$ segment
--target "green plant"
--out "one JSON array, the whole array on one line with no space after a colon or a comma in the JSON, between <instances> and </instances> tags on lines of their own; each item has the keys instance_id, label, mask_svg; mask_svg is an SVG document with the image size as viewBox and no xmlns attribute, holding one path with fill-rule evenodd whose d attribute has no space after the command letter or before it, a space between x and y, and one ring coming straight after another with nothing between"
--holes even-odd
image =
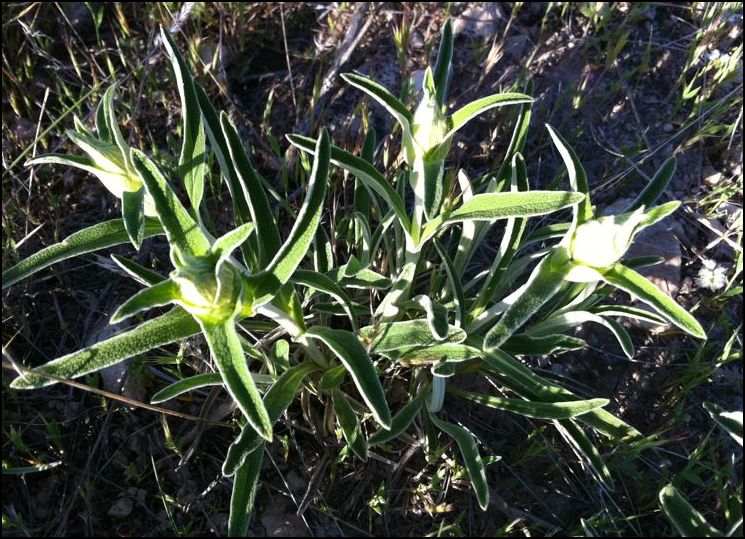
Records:
<instances>
[{"instance_id":1,"label":"green plant","mask_svg":"<svg viewBox=\"0 0 745 539\"><path fill-rule=\"evenodd\" d=\"M117 309L111 320L114 324L155 307L174 305L170 310L104 341L26 372L11 383L17 389L36 388L96 371L145 351L203 333L218 372L199 373L160 390L151 400L161 402L206 385L223 384L242 412L241 431L228 450L222 473L233 478L229 534L246 534L266 443L273 440L273 426L302 391L330 404L351 453L366 460L368 447L395 439L421 420L430 457L439 455L439 433L455 440L482 510L490 504L486 468L475 437L464 427L441 417L446 392L498 409L551 421L606 488L613 489L613 478L584 428L589 427L613 440L637 437L638 431L603 409L608 399L586 399L535 374L515 357L580 349L586 342L565 334L585 321L600 324L612 332L629 358L634 354L632 340L616 316L671 323L699 338L706 336L698 321L631 268L655 261L623 259L637 232L672 213L679 203L652 206L672 177L676 162L669 160L624 214L597 218L591 205L586 175L574 152L552 128L548 129L568 171L571 191L530 190L523 150L530 121L530 91L482 97L448 115L445 104L451 71L453 37L447 22L434 69L426 69L421 99L413 111L374 81L351 73L342 78L384 106L399 123L405 168L390 180L374 167L374 133L367 133L362 158L332 145L325 128L317 139L290 134L289 142L314 158L302 206L284 243L280 239L278 218L269 205L266 190L228 116L216 112L203 89L194 81L167 31L161 32L178 83L183 109L182 149L176 167L157 163L123 142L113 112L113 89L107 91L97 116L98 140L79 121L70 136L90 157L43 156L29 163L69 164L96 174L113 194L122 197L123 217L91 227L36 253L3 273L3 289L50 265L84 253L130 242L139 249L145 237L166 235L174 269L167 277L115 254L117 264L145 287ZM502 167L472 183L464 173L448 174L445 165L454 134L477 115L503 105L520 105L516 126ZM217 238L201 218L208 143L232 197L235 228ZM330 163L342 168L356 177L354 212L333 225L334 238L321 227ZM504 225L501 244L490 268L462 283L489 231L498 222ZM505 396L486 395L447 385L449 377L476 372L492 380ZM613 287L628 292L650 305L655 312L605 303ZM403 379L409 386L409 400L393 415L388 407L385 390ZM572 208L573 220L529 231L529 218ZM240 336L239 328L289 337L292 341L278 340L270 352ZM190 205L184 207L168 180L183 183ZM261 362L258 372L248 370L247 357ZM300 268L308 253L312 253L313 269ZM413 191L413 208L405 204L407 189ZM381 428L366 438L373 422ZM262 396L258 382L269 386ZM356 402L353 386L365 404Z\"/></svg>"}]
</instances>

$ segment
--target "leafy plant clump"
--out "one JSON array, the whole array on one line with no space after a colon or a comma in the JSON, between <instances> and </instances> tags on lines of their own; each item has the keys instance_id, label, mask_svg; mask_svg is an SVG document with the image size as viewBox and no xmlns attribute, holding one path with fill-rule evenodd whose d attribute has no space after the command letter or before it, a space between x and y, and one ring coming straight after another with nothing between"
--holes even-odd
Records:
<instances>
[{"instance_id":1,"label":"leafy plant clump","mask_svg":"<svg viewBox=\"0 0 745 539\"><path fill-rule=\"evenodd\" d=\"M216 372L190 376L160 390L152 399L155 404L207 385L222 384L240 409L240 432L227 451L222 473L234 479L228 533L243 536L247 530L265 448L273 439L274 425L300 394L312 395L331 410L352 453L366 461L368 448L396 439L417 423L432 459L446 436L455 440L481 509L489 507L489 488L477 438L465 428L443 418L442 409L447 393L493 408L552 422L605 488L612 491L614 480L587 431L595 431L612 442L639 437L638 431L604 409L608 399L586 399L536 374L516 357L579 350L587 343L568 334L578 325L592 321L611 332L628 358L634 357L634 344L618 317L671 324L698 338L706 338L702 326L687 312L633 269L657 261L625 257L637 233L675 211L678 201L653 206L674 173L675 161L670 158L634 202L618 216L597 217L590 200L587 177L575 153L556 131L546 126L568 172L569 191L532 190L522 154L530 120L531 92L487 95L449 114L446 106L453 48L452 26L445 24L435 67L426 69L420 101L412 111L385 88L360 74L344 74L343 79L381 104L399 122L404 168L389 178L374 167L375 133L368 131L361 157L333 145L325 128L316 138L288 134L289 142L313 159L302 203L284 240L266 191L230 118L215 110L204 90L195 82L168 32L160 32L180 89L183 116L182 147L176 166L157 162L123 140L113 109L113 86L104 95L95 117L96 135L79 120L68 137L88 155L46 155L28 163L71 165L95 174L112 194L122 199L123 217L92 226L36 253L3 273L3 290L58 261L129 242L139 250L147 237L166 235L173 271L166 277L117 254L112 259L144 287L113 313L113 324L158 307L168 310L112 337L28 371L12 382L14 389L34 389L91 373L152 349L202 333L208 344ZM454 134L481 113L503 105L519 107L513 134L502 167L474 181L445 167ZM217 162L232 197L234 228L221 236L203 218L202 201L210 154ZM322 225L331 164L355 177L354 210L327 229ZM497 225L503 234L492 265L465 283L462 279L490 230ZM505 397L467 391L447 382L465 373L488 377ZM530 230L529 219L567 209L573 213L570 221ZM625 291L647 304L652 310L606 303L613 288ZM388 408L387 389L406 381L409 399L396 411ZM242 336L249 327L257 335L282 336L269 352ZM184 205L171 185L182 183L190 204ZM331 245L345 245L333 257ZM413 206L406 205L408 190L413 194ZM247 360L259 360L252 371Z\"/></svg>"}]
</instances>

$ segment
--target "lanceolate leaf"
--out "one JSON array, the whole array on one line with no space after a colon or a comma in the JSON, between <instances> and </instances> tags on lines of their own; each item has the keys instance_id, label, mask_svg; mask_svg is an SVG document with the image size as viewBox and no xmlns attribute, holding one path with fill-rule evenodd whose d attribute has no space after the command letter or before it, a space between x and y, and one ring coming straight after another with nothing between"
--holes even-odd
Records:
<instances>
[{"instance_id":1,"label":"lanceolate leaf","mask_svg":"<svg viewBox=\"0 0 745 539\"><path fill-rule=\"evenodd\" d=\"M243 197L248 204L252 220L256 225L259 253L259 264L261 269L265 269L282 246L277 226L264 189L255 170L249 160L242 142L235 127L225 112L220 115L220 122L230 161L226 166L232 167L239 179Z\"/></svg>"},{"instance_id":2,"label":"lanceolate leaf","mask_svg":"<svg viewBox=\"0 0 745 539\"><path fill-rule=\"evenodd\" d=\"M144 238L145 218L144 212L145 190L143 186L136 192L124 191L122 198L122 207L124 223L130 240L138 251Z\"/></svg>"},{"instance_id":3,"label":"lanceolate leaf","mask_svg":"<svg viewBox=\"0 0 745 539\"><path fill-rule=\"evenodd\" d=\"M309 270L301 270L296 270L291 279L293 283L313 288L331 296L341 304L349 318L351 324L354 331L357 331L356 317L354 314L351 300L344 290L325 275Z\"/></svg>"},{"instance_id":4,"label":"lanceolate leaf","mask_svg":"<svg viewBox=\"0 0 745 539\"><path fill-rule=\"evenodd\" d=\"M404 230L408 235L411 228L410 222L402 199L387 180L368 162L345 151L335 146L331 146L331 163L341 167L357 177L370 189L376 192L387 202L398 218ZM294 145L304 151L313 153L315 142L310 138L297 135L287 135L288 140Z\"/></svg>"},{"instance_id":5,"label":"lanceolate leaf","mask_svg":"<svg viewBox=\"0 0 745 539\"><path fill-rule=\"evenodd\" d=\"M185 209L154 163L142 152L133 148L131 157L134 166L145 184L148 194L153 198L156 210L171 245L176 247L183 253L189 255L201 255L209 251L209 243L198 225Z\"/></svg>"},{"instance_id":6,"label":"lanceolate leaf","mask_svg":"<svg viewBox=\"0 0 745 539\"><path fill-rule=\"evenodd\" d=\"M443 214L426 225L422 241L431 236L443 227L455 222L468 221L488 221L513 217L527 217L547 214L576 204L583 199L583 194L561 191L530 191L528 192L512 192L492 193L477 195L454 210Z\"/></svg>"},{"instance_id":7,"label":"lanceolate leaf","mask_svg":"<svg viewBox=\"0 0 745 539\"><path fill-rule=\"evenodd\" d=\"M332 393L332 399L334 411L345 438L351 450L362 460L367 462L367 443L364 438L359 420L357 416L346 398L342 392L335 389Z\"/></svg>"},{"instance_id":8,"label":"lanceolate leaf","mask_svg":"<svg viewBox=\"0 0 745 539\"><path fill-rule=\"evenodd\" d=\"M436 91L435 95L437 104L442 107L447 96L452 70L453 42L452 23L449 19L445 24L442 30L442 36L433 75L434 83Z\"/></svg>"},{"instance_id":9,"label":"lanceolate leaf","mask_svg":"<svg viewBox=\"0 0 745 539\"><path fill-rule=\"evenodd\" d=\"M33 370L65 379L75 378L94 372L150 350L190 336L199 332L199 326L190 315L180 308L176 308L167 313L147 321L136 327L76 352L54 360ZM28 374L14 380L10 387L21 389L32 389L58 383L40 375Z\"/></svg>"},{"instance_id":10,"label":"lanceolate leaf","mask_svg":"<svg viewBox=\"0 0 745 539\"><path fill-rule=\"evenodd\" d=\"M503 277L511 263L520 246L522 237L527 224L528 218L509 218L505 226L503 238L495 259L491 266L488 278L484 284L471 310L477 316L492 300L501 283ZM512 158L511 177L511 183L513 191L529 191L525 162L520 154L516 153Z\"/></svg>"},{"instance_id":11,"label":"lanceolate leaf","mask_svg":"<svg viewBox=\"0 0 745 539\"><path fill-rule=\"evenodd\" d=\"M703 406L720 427L721 427L736 441L742 446L743 444L743 411L737 411L727 412L720 406L714 403L704 401Z\"/></svg>"},{"instance_id":12,"label":"lanceolate leaf","mask_svg":"<svg viewBox=\"0 0 745 539\"><path fill-rule=\"evenodd\" d=\"M618 316L630 318L637 320L658 324L666 324L665 319L654 313L648 310L629 306L619 305L603 305L591 308L591 312L605 317L612 316Z\"/></svg>"},{"instance_id":13,"label":"lanceolate leaf","mask_svg":"<svg viewBox=\"0 0 745 539\"><path fill-rule=\"evenodd\" d=\"M420 295L412 298L411 302L425 311L430 328L432 332L432 336L437 340L442 340L446 338L448 333L449 328L447 310L440 304L431 300L428 295Z\"/></svg>"},{"instance_id":14,"label":"lanceolate leaf","mask_svg":"<svg viewBox=\"0 0 745 539\"><path fill-rule=\"evenodd\" d=\"M276 422L294 400L304 379L311 373L319 369L315 363L308 361L290 368L284 372L280 377L269 389L263 399L270 420L272 424ZM263 446L262 441L254 429L247 425L229 448L222 470L225 476L232 476L251 453Z\"/></svg>"},{"instance_id":15,"label":"lanceolate leaf","mask_svg":"<svg viewBox=\"0 0 745 539\"><path fill-rule=\"evenodd\" d=\"M426 320L411 320L398 322L384 323L373 326L367 326L360 329L360 335L363 340L370 342L371 351L380 353L397 350L402 348L425 347L440 343L460 343L466 339L466 333L462 329L449 325L447 336L444 340L438 341L433 336L429 324Z\"/></svg>"},{"instance_id":16,"label":"lanceolate leaf","mask_svg":"<svg viewBox=\"0 0 745 539\"><path fill-rule=\"evenodd\" d=\"M668 484L659 492L659 499L660 505L667 516L680 534L684 537L720 537L724 535L722 532L712 526L686 499L672 484Z\"/></svg>"},{"instance_id":17,"label":"lanceolate leaf","mask_svg":"<svg viewBox=\"0 0 745 539\"><path fill-rule=\"evenodd\" d=\"M340 76L348 83L363 91L386 108L389 112L401 125L404 130L408 132L412 117L411 112L392 94L384 87L376 82L366 77L350 73L345 73Z\"/></svg>"},{"instance_id":18,"label":"lanceolate leaf","mask_svg":"<svg viewBox=\"0 0 745 539\"><path fill-rule=\"evenodd\" d=\"M224 381L228 391L236 402L251 426L257 431L260 436L268 441L272 441L272 423L259 393L248 369L247 364L235 326L235 322L231 320L223 324L217 325L200 322L201 327L209 346L213 358Z\"/></svg>"},{"instance_id":19,"label":"lanceolate leaf","mask_svg":"<svg viewBox=\"0 0 745 539\"><path fill-rule=\"evenodd\" d=\"M448 254L438 241L434 239L434 245L442 261L448 277L448 281L454 298L456 312L455 317L456 324L459 328L465 323L466 311L465 299L461 283L461 277L457 272Z\"/></svg>"},{"instance_id":20,"label":"lanceolate leaf","mask_svg":"<svg viewBox=\"0 0 745 539\"><path fill-rule=\"evenodd\" d=\"M370 409L376 421L388 430L391 424L391 415L385 398L385 394L374 367L366 351L354 334L346 331L317 326L309 328L304 337L320 340L336 355L349 372L360 394Z\"/></svg>"},{"instance_id":21,"label":"lanceolate leaf","mask_svg":"<svg viewBox=\"0 0 745 539\"><path fill-rule=\"evenodd\" d=\"M536 267L526 283L526 287L521 295L507 309L496 324L488 331L484 340L484 347L488 350L497 349L537 312L560 288L563 282L561 276L551 269L550 257L545 257Z\"/></svg>"},{"instance_id":22,"label":"lanceolate leaf","mask_svg":"<svg viewBox=\"0 0 745 539\"><path fill-rule=\"evenodd\" d=\"M219 385L223 384L222 376L217 373L205 373L185 378L174 383L157 392L151 399L151 404L158 404L170 400L190 391L205 387Z\"/></svg>"},{"instance_id":23,"label":"lanceolate leaf","mask_svg":"<svg viewBox=\"0 0 745 539\"><path fill-rule=\"evenodd\" d=\"M398 413L393 416L390 430L381 429L368 439L369 445L376 445L381 444L396 438L406 431L411 423L422 408L424 402L426 397L426 393L421 392L404 406Z\"/></svg>"},{"instance_id":24,"label":"lanceolate leaf","mask_svg":"<svg viewBox=\"0 0 745 539\"><path fill-rule=\"evenodd\" d=\"M180 172L183 177L188 195L194 211L194 215L198 216L204 188L204 178L206 171L206 144L204 126L197 96L192 77L185 63L168 31L161 27L161 35L169 56L176 79L182 106L183 128L183 137L181 153L179 159Z\"/></svg>"},{"instance_id":25,"label":"lanceolate leaf","mask_svg":"<svg viewBox=\"0 0 745 539\"><path fill-rule=\"evenodd\" d=\"M235 223L239 225L252 221L252 216L237 173L236 168L233 164L227 142L224 135L218 114L202 87L195 83L195 90L202 115L206 132L210 142L210 146L216 157L222 174L226 181L231 197L235 219ZM248 245L242 246L243 257L246 264L252 271L259 271L263 266L259 266L259 240L255 236L248 240Z\"/></svg>"},{"instance_id":26,"label":"lanceolate leaf","mask_svg":"<svg viewBox=\"0 0 745 539\"><path fill-rule=\"evenodd\" d=\"M262 442L259 448L249 455L237 471L234 478L230 506L230 511L228 523L228 536L233 537L245 537L248 531L251 515L255 500L264 452L264 446Z\"/></svg>"},{"instance_id":27,"label":"lanceolate leaf","mask_svg":"<svg viewBox=\"0 0 745 539\"><path fill-rule=\"evenodd\" d=\"M450 118L452 123L450 131L445 136L443 142L448 140L457 131L473 118L484 112L493 108L508 105L526 103L533 103L533 97L518 93L503 93L481 98L474 101L454 112Z\"/></svg>"},{"instance_id":28,"label":"lanceolate leaf","mask_svg":"<svg viewBox=\"0 0 745 539\"><path fill-rule=\"evenodd\" d=\"M486 478L485 465L480 455L474 438L468 431L461 427L447 422L440 419L434 414L429 414L430 419L435 425L439 429L456 440L462 456L478 501L480 508L485 511L489 504L489 491Z\"/></svg>"},{"instance_id":29,"label":"lanceolate leaf","mask_svg":"<svg viewBox=\"0 0 745 539\"><path fill-rule=\"evenodd\" d=\"M499 350L484 354L485 363L500 373L500 383L519 393L523 397L534 401L549 402L557 402L582 399L564 388L554 385L534 373L527 367L507 354ZM591 426L600 432L614 439L631 439L641 437L641 433L605 410L597 409L580 416L578 420Z\"/></svg>"},{"instance_id":30,"label":"lanceolate leaf","mask_svg":"<svg viewBox=\"0 0 745 539\"><path fill-rule=\"evenodd\" d=\"M521 400L521 399L502 398L494 396L465 391L459 388L450 386L447 391L492 408L506 410L529 417L541 419L566 419L581 415L596 409L604 407L610 402L606 399L596 399L547 403Z\"/></svg>"},{"instance_id":31,"label":"lanceolate leaf","mask_svg":"<svg viewBox=\"0 0 745 539\"><path fill-rule=\"evenodd\" d=\"M276 254L265 270L254 276L249 277L244 280L249 288L249 293L253 295L254 308L272 298L277 292L280 286L288 282L307 252L312 242L322 214L329 167L329 152L330 144L328 134L324 127L318 140L316 148L316 156L308 183L306 197L287 240Z\"/></svg>"},{"instance_id":32,"label":"lanceolate leaf","mask_svg":"<svg viewBox=\"0 0 745 539\"><path fill-rule=\"evenodd\" d=\"M509 354L518 355L546 355L563 351L579 350L585 347L587 343L582 339L556 334L537 337L526 334L519 334L511 336L502 346L502 349Z\"/></svg>"},{"instance_id":33,"label":"lanceolate leaf","mask_svg":"<svg viewBox=\"0 0 745 539\"><path fill-rule=\"evenodd\" d=\"M105 125L103 134L101 131L102 126L99 124L98 113L97 114L96 126L100 136L105 140L115 143L120 151L122 160L126 169L130 168L129 163L130 159L129 154L129 147L126 143L119 127L117 119L114 111L113 98L116 85L112 84L104 94L102 101L102 109Z\"/></svg>"},{"instance_id":34,"label":"lanceolate leaf","mask_svg":"<svg viewBox=\"0 0 745 539\"><path fill-rule=\"evenodd\" d=\"M116 219L95 225L75 233L70 236L63 241L40 250L12 267L2 272L2 285L3 289L14 284L55 263L83 254L130 242L129 237L125 228L123 219ZM147 238L165 233L158 220L146 218L143 237Z\"/></svg>"},{"instance_id":35,"label":"lanceolate leaf","mask_svg":"<svg viewBox=\"0 0 745 539\"><path fill-rule=\"evenodd\" d=\"M617 264L603 274L603 279L610 284L633 295L649 305L670 322L692 335L702 339L706 339L706 333L697 320L671 298L652 284L637 272L620 264Z\"/></svg>"},{"instance_id":36,"label":"lanceolate leaf","mask_svg":"<svg viewBox=\"0 0 745 539\"><path fill-rule=\"evenodd\" d=\"M403 363L415 365L442 362L452 363L465 361L474 358L479 358L483 357L483 353L480 349L460 343L446 343L423 347L415 347L409 350L400 348L397 352L401 353L399 360Z\"/></svg>"},{"instance_id":37,"label":"lanceolate leaf","mask_svg":"<svg viewBox=\"0 0 745 539\"><path fill-rule=\"evenodd\" d=\"M135 280L144 285L150 286L166 280L166 277L157 272L142 266L131 260L116 254L112 254L111 257L113 261Z\"/></svg>"},{"instance_id":38,"label":"lanceolate leaf","mask_svg":"<svg viewBox=\"0 0 745 539\"><path fill-rule=\"evenodd\" d=\"M112 324L118 323L140 312L156 307L167 305L180 297L178 286L172 280L164 280L140 291L133 296L118 308L112 316L110 322Z\"/></svg>"},{"instance_id":39,"label":"lanceolate leaf","mask_svg":"<svg viewBox=\"0 0 745 539\"><path fill-rule=\"evenodd\" d=\"M624 212L625 213L634 211L642 206L649 208L653 205L662 194L671 180L675 172L677 161L675 157L668 158L647 185L632 203Z\"/></svg>"},{"instance_id":40,"label":"lanceolate leaf","mask_svg":"<svg viewBox=\"0 0 745 539\"><path fill-rule=\"evenodd\" d=\"M612 332L626 356L630 359L634 357L634 347L630 337L626 329L613 319L607 319L602 316L586 311L570 311L552 317L531 328L528 333L535 336L545 336L562 332L587 322L593 322L604 326Z\"/></svg>"},{"instance_id":41,"label":"lanceolate leaf","mask_svg":"<svg viewBox=\"0 0 745 539\"><path fill-rule=\"evenodd\" d=\"M570 185L573 190L585 195L584 199L579 205L577 209L578 225L593 218L593 213L589 197L589 187L585 171L575 152L566 142L560 134L553 129L550 125L546 124L549 133L562 158L567 169Z\"/></svg>"}]
</instances>

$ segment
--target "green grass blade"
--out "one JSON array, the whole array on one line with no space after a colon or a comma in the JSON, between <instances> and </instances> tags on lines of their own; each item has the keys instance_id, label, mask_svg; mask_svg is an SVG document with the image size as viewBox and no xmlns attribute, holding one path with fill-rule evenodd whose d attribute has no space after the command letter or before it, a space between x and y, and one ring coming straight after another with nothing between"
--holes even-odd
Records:
<instances>
[{"instance_id":1,"label":"green grass blade","mask_svg":"<svg viewBox=\"0 0 745 539\"><path fill-rule=\"evenodd\" d=\"M258 488L258 483L264 455L264 447L262 442L259 449L250 454L236 472L233 481L233 486L230 503L230 512L228 522L228 537L247 537L248 530Z\"/></svg>"},{"instance_id":2,"label":"green grass blade","mask_svg":"<svg viewBox=\"0 0 745 539\"><path fill-rule=\"evenodd\" d=\"M491 408L505 410L536 419L567 419L584 414L607 405L610 401L601 398L585 400L556 402L547 403L508 398L504 398L466 391L459 388L450 386L447 391Z\"/></svg>"},{"instance_id":3,"label":"green grass blade","mask_svg":"<svg viewBox=\"0 0 745 539\"><path fill-rule=\"evenodd\" d=\"M303 381L309 374L319 369L318 365L312 362L304 362L285 371L266 393L263 400L270 420L272 424L276 422L295 399ZM228 476L235 474L239 467L245 462L246 458L262 444L262 440L254 429L247 425L230 446L222 469L223 475Z\"/></svg>"},{"instance_id":4,"label":"green grass blade","mask_svg":"<svg viewBox=\"0 0 745 539\"><path fill-rule=\"evenodd\" d=\"M182 107L183 128L182 133L183 138L181 151L179 159L179 169L185 185L195 216L198 216L204 189L204 178L207 170L206 159L206 140L204 127L193 79L186 64L168 31L161 27L161 35L175 75Z\"/></svg>"},{"instance_id":5,"label":"green grass blade","mask_svg":"<svg viewBox=\"0 0 745 539\"><path fill-rule=\"evenodd\" d=\"M133 165L143 181L148 193L152 198L159 217L171 245L177 247L182 253L190 255L203 255L209 250L210 245L204 234L198 225L185 209L155 164L142 152L133 148L131 157Z\"/></svg>"},{"instance_id":6,"label":"green grass blade","mask_svg":"<svg viewBox=\"0 0 745 539\"><path fill-rule=\"evenodd\" d=\"M607 283L627 292L649 305L668 321L692 335L701 339L706 339L706 333L697 320L687 311L680 306L669 296L660 290L637 272L620 264L617 264L603 274L603 278Z\"/></svg>"},{"instance_id":7,"label":"green grass blade","mask_svg":"<svg viewBox=\"0 0 745 539\"><path fill-rule=\"evenodd\" d=\"M480 508L485 511L489 504L489 490L486 477L485 465L479 453L477 445L473 435L463 428L457 425L441 420L434 414L429 414L430 419L435 425L439 429L451 437L457 442L478 501Z\"/></svg>"},{"instance_id":8,"label":"green grass blade","mask_svg":"<svg viewBox=\"0 0 745 539\"><path fill-rule=\"evenodd\" d=\"M584 431L571 419L554 420L556 428L576 453L589 467L595 477L610 491L614 490L614 481L609 470L605 464L597 449Z\"/></svg>"},{"instance_id":9,"label":"green grass blade","mask_svg":"<svg viewBox=\"0 0 745 539\"><path fill-rule=\"evenodd\" d=\"M395 213L405 232L409 235L411 226L403 200L386 179L369 162L339 148L332 145L331 150L331 162L349 172L362 181L366 186L384 199ZM287 135L288 140L295 146L306 152L313 153L315 144L313 139L297 135Z\"/></svg>"},{"instance_id":10,"label":"green grass blade","mask_svg":"<svg viewBox=\"0 0 745 539\"><path fill-rule=\"evenodd\" d=\"M71 354L59 358L34 369L35 372L48 373L58 378L72 379L94 372L150 350L199 333L199 326L190 315L180 308L175 308L167 313L145 322L134 328ZM28 374L16 379L11 383L11 387L17 389L32 389L47 386L58 382L40 375Z\"/></svg>"},{"instance_id":11,"label":"green grass blade","mask_svg":"<svg viewBox=\"0 0 745 539\"><path fill-rule=\"evenodd\" d=\"M364 437L359 420L344 394L338 390L334 390L332 393L333 408L340 427L349 447L357 457L366 462L367 460L367 443Z\"/></svg>"},{"instance_id":12,"label":"green grass blade","mask_svg":"<svg viewBox=\"0 0 745 539\"><path fill-rule=\"evenodd\" d=\"M553 129L550 125L546 124L549 133L567 169L570 186L574 190L586 196L579 205L577 211L578 225L594 218L589 196L589 188L586 173L574 150L569 146L560 134Z\"/></svg>"},{"instance_id":13,"label":"green grass blade","mask_svg":"<svg viewBox=\"0 0 745 539\"><path fill-rule=\"evenodd\" d=\"M94 225L71 235L61 242L52 245L40 250L12 267L2 272L2 288L4 289L24 279L49 266L76 256L130 242L130 239L122 219L116 219ZM164 234L163 229L158 221L154 219L146 218L143 238Z\"/></svg>"},{"instance_id":14,"label":"green grass blade","mask_svg":"<svg viewBox=\"0 0 745 539\"><path fill-rule=\"evenodd\" d=\"M386 429L390 428L391 422L391 416L383 389L373 364L365 349L355 335L347 331L317 326L308 329L304 336L319 340L325 344L339 359L349 372L360 394L371 411L376 421Z\"/></svg>"},{"instance_id":15,"label":"green grass blade","mask_svg":"<svg viewBox=\"0 0 745 539\"><path fill-rule=\"evenodd\" d=\"M643 206L650 208L662 194L670 182L676 170L677 162L676 157L672 157L666 160L647 185L632 203L625 209L623 213L632 212Z\"/></svg>"},{"instance_id":16,"label":"green grass blade","mask_svg":"<svg viewBox=\"0 0 745 539\"><path fill-rule=\"evenodd\" d=\"M532 115L532 108L530 103L523 103L520 107L516 120L515 125L505 157L499 169L495 175L487 174L481 181L482 185L484 180L492 177L496 180L497 184L502 181L506 182L508 178L508 170L513 167L513 158L519 153L523 152ZM524 93L526 95L532 95L534 85L532 80L526 83Z\"/></svg>"},{"instance_id":17,"label":"green grass blade","mask_svg":"<svg viewBox=\"0 0 745 539\"><path fill-rule=\"evenodd\" d=\"M144 238L145 215L144 214L145 188L141 187L140 189L134 192L124 191L122 198L122 210L125 228L134 247L139 250Z\"/></svg>"},{"instance_id":18,"label":"green grass blade","mask_svg":"<svg viewBox=\"0 0 745 539\"><path fill-rule=\"evenodd\" d=\"M496 107L533 102L533 98L527 95L516 93L506 93L502 94L497 94L478 99L468 104L453 113L450 117L452 126L444 138L443 143L449 139L461 128L472 119L486 111Z\"/></svg>"},{"instance_id":19,"label":"green grass blade","mask_svg":"<svg viewBox=\"0 0 745 539\"><path fill-rule=\"evenodd\" d=\"M234 324L232 320L220 325L199 322L208 343L212 356L225 383L227 389L243 413L249 423L258 433L261 437L268 441L272 441L272 423L257 388L249 371L244 353Z\"/></svg>"},{"instance_id":20,"label":"green grass blade","mask_svg":"<svg viewBox=\"0 0 745 539\"><path fill-rule=\"evenodd\" d=\"M667 484L659 493L659 503L664 512L682 537L719 537L723 536L722 532L712 526L688 501L672 484Z\"/></svg>"},{"instance_id":21,"label":"green grass blade","mask_svg":"<svg viewBox=\"0 0 745 539\"><path fill-rule=\"evenodd\" d=\"M156 307L167 305L180 297L180 293L177 284L170 280L164 280L140 291L130 298L115 311L111 318L110 323L115 324L146 310Z\"/></svg>"}]
</instances>

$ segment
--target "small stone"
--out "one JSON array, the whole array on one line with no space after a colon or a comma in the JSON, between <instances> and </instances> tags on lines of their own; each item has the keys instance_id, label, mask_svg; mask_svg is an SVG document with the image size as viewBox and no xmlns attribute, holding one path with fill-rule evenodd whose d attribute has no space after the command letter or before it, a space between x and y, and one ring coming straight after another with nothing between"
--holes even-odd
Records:
<instances>
[{"instance_id":1,"label":"small stone","mask_svg":"<svg viewBox=\"0 0 745 539\"><path fill-rule=\"evenodd\" d=\"M503 18L496 3L485 2L483 3L473 3L458 17L454 21L453 29L454 35L463 34L472 39L479 38L486 40L492 39L497 32L498 22Z\"/></svg>"},{"instance_id":2,"label":"small stone","mask_svg":"<svg viewBox=\"0 0 745 539\"><path fill-rule=\"evenodd\" d=\"M119 519L123 519L127 517L132 513L134 506L134 502L129 496L124 496L117 499L112 505L107 512L107 515L113 518Z\"/></svg>"},{"instance_id":3,"label":"small stone","mask_svg":"<svg viewBox=\"0 0 745 539\"><path fill-rule=\"evenodd\" d=\"M663 126L663 130L665 133L669 133L673 131L674 130L674 126L670 123L665 123Z\"/></svg>"},{"instance_id":4,"label":"small stone","mask_svg":"<svg viewBox=\"0 0 745 539\"><path fill-rule=\"evenodd\" d=\"M707 186L713 187L720 183L723 178L723 174L714 170L713 168L707 166L702 172L703 181Z\"/></svg>"}]
</instances>

